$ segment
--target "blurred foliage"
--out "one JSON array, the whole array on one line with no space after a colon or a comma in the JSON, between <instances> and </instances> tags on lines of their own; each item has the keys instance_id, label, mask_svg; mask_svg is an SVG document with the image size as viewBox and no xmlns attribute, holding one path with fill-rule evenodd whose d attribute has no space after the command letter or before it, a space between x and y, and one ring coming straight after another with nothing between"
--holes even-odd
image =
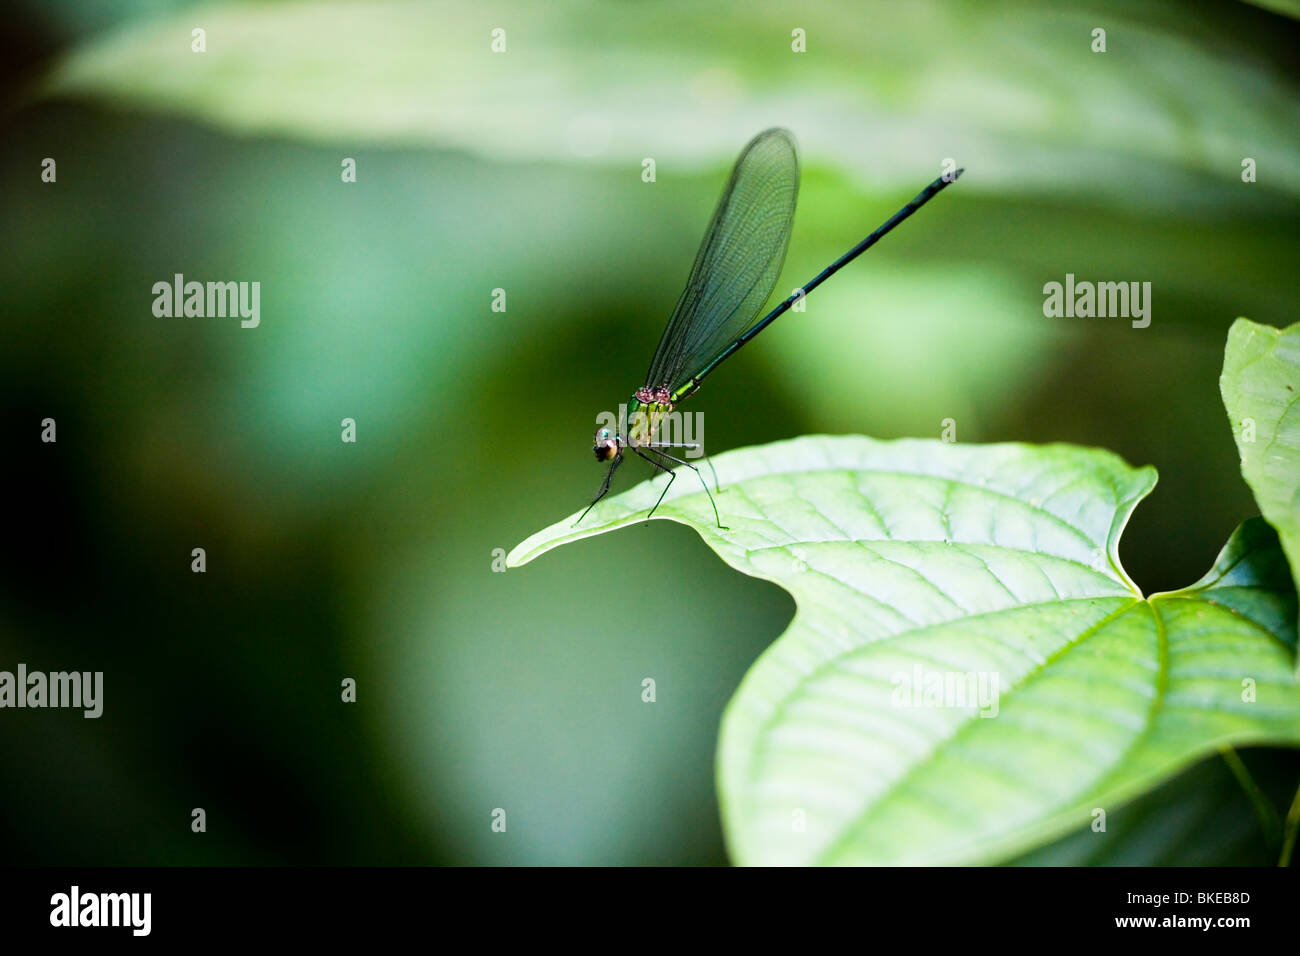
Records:
<instances>
[{"instance_id":1,"label":"blurred foliage","mask_svg":"<svg viewBox=\"0 0 1300 956\"><path fill-rule=\"evenodd\" d=\"M1262 8L1293 17L1300 17L1300 0L1246 0L1246 2L1254 3Z\"/></svg>"},{"instance_id":2,"label":"blurred foliage","mask_svg":"<svg viewBox=\"0 0 1300 956\"><path fill-rule=\"evenodd\" d=\"M1255 815L1249 797L1224 760L1217 756L1201 761L1193 769L1148 794L1108 812L1104 831L1087 824L1066 838L1009 862L1016 865L1195 866L1268 866L1276 863L1279 853L1275 820L1266 829ZM1247 750L1240 754L1253 783L1271 806L1286 808L1292 797L1300 770L1300 752Z\"/></svg>"},{"instance_id":3,"label":"blurred foliage","mask_svg":"<svg viewBox=\"0 0 1300 956\"><path fill-rule=\"evenodd\" d=\"M949 155L978 173L970 191L1078 197L1121 204L1217 206L1236 188L1223 171L1238 167L1243 143L1283 192L1300 191L1300 111L1294 80L1279 69L1292 52L1280 33L1246 33L1235 21L1252 12L1236 7L1217 21L1179 4L1140 2L1105 8L1008 0L992 3L833 3L805 6L795 15L778 0L746 3L743 16L701 18L692 0L637 4L563 0L546 4L336 0L322 3L213 4L134 24L79 50L60 61L46 89L196 116L243 133L281 133L331 142L433 143L496 159L575 159L627 165L653 143L656 156L710 163L729 156L758 128L793 124L811 152L868 184L902 187ZM789 53L792 28L805 29L811 45L806 56ZM189 48L192 27L207 31L207 52L198 57ZM497 27L506 32L506 54L490 53L490 33ZM1107 30L1107 53L1091 52L1091 30Z\"/></svg>"},{"instance_id":4,"label":"blurred foliage","mask_svg":"<svg viewBox=\"0 0 1300 956\"><path fill-rule=\"evenodd\" d=\"M1295 318L1299 149L1295 22L1243 3L901 4L748 4L718 18L687 4L26 3L10 23L25 52L7 66L0 224L13 239L0 271L6 294L0 406L18 452L3 473L7 498L25 512L12 528L0 591L0 660L106 671L106 716L7 711L0 755L14 771L0 801L8 859L68 862L724 862L712 777L717 721L741 674L788 624L794 605L779 588L732 573L689 530L655 523L564 550L525 573L493 574L493 551L586 502L601 478L589 450L596 412L612 409L637 386L736 150L763 125L788 125L804 147L804 187L782 288L794 288L911 197L949 155L967 167L961 183L734 359L694 400L713 452L815 431L932 436L953 416L960 441L1059 440L1102 445L1161 471L1161 487L1134 518L1123 560L1144 591L1180 586L1200 573L1253 502L1241 481L1216 389L1225 332L1236 314L1279 326ZM1135 331L1121 320L1043 319L1041 286L1065 275L1153 281L1153 326ZM150 287L174 275L262 282L262 326L153 317ZM208 808L209 834L189 833L191 807ZM490 55L488 31L507 27L508 54ZM358 704L338 703L342 677L359 679ZM38 442L43 417L59 420L58 445ZM191 27L208 29L208 53L189 53ZM194 546L208 547L208 574L189 573ZM792 27L808 30L809 53L788 52ZM1088 53L1089 32L1107 28L1108 53ZM339 442L341 418L358 420L358 444ZM1259 183L1240 182L1241 157L1258 160ZM358 159L358 183L339 182L342 157ZM492 808L508 809L508 834L489 831ZM58 184L39 182L45 156L58 158ZM644 676L658 680L658 704L639 701ZM642 157L657 158L658 182L640 182ZM508 289L508 312L489 311L496 287Z\"/></svg>"}]
</instances>

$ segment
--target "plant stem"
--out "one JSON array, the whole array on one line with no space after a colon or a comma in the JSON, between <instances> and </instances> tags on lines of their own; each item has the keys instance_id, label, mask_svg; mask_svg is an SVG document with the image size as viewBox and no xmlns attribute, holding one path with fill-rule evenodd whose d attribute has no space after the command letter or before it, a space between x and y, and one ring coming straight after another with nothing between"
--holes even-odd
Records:
<instances>
[{"instance_id":1,"label":"plant stem","mask_svg":"<svg viewBox=\"0 0 1300 956\"><path fill-rule=\"evenodd\" d=\"M1267 846L1271 848L1277 845L1280 838L1281 825L1275 808L1256 783L1234 748L1225 745L1220 751L1222 757L1237 779L1252 805ZM1297 807L1293 805L1292 812L1297 811Z\"/></svg>"},{"instance_id":2,"label":"plant stem","mask_svg":"<svg viewBox=\"0 0 1300 956\"><path fill-rule=\"evenodd\" d=\"M1297 837L1297 833L1300 829L1300 787L1298 787L1286 817L1284 832L1282 838L1282 846L1278 866L1283 867L1289 867L1293 848Z\"/></svg>"}]
</instances>

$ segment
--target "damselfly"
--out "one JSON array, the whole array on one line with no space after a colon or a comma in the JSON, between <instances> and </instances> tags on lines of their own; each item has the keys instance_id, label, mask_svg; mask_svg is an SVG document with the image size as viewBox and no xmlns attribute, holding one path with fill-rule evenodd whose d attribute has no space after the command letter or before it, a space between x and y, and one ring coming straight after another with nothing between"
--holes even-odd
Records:
<instances>
[{"instance_id":1,"label":"damselfly","mask_svg":"<svg viewBox=\"0 0 1300 956\"><path fill-rule=\"evenodd\" d=\"M695 472L711 502L718 527L723 529L713 496L697 467L667 450L697 450L697 443L659 441L657 435L661 421L696 390L710 373L815 288L878 241L958 177L962 169L940 176L891 218L759 320L753 321L773 290L786 256L798 191L799 169L795 140L789 131L774 127L755 136L742 151L708 227L684 289L663 334L644 382L627 403L626 435L606 427L596 431L593 450L598 461L611 463L597 496L579 518L575 527L607 493L628 448L670 477L649 515L658 508L677 474L666 462L687 466Z\"/></svg>"}]
</instances>

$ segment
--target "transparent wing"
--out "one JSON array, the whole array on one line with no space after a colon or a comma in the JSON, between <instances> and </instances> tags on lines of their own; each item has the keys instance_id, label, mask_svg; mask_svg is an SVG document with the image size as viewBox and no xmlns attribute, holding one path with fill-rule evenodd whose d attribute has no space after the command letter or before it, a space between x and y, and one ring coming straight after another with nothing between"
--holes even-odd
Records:
<instances>
[{"instance_id":1,"label":"transparent wing","mask_svg":"<svg viewBox=\"0 0 1300 956\"><path fill-rule=\"evenodd\" d=\"M776 284L788 246L799 183L798 150L790 132L774 127L759 134L745 146L735 166L694 261L690 276L660 341L644 384L650 387L667 386L671 391L686 383L752 324Z\"/></svg>"}]
</instances>

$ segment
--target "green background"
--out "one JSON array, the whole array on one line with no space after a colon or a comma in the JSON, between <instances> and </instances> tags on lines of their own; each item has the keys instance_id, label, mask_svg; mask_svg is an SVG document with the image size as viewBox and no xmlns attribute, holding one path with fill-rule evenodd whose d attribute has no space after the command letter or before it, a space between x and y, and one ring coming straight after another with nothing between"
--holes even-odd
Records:
<instances>
[{"instance_id":1,"label":"green background","mask_svg":"<svg viewBox=\"0 0 1300 956\"><path fill-rule=\"evenodd\" d=\"M493 555L588 502L602 475L589 450L596 412L614 409L639 384L735 153L761 127L787 125L803 147L803 190L781 290L799 285L932 180L947 156L967 169L960 183L728 363L693 400L712 452L814 432L935 437L952 417L959 441L1067 441L1105 446L1161 475L1124 536L1125 567L1145 593L1190 585L1253 506L1217 391L1226 329L1238 314L1279 326L1295 320L1300 200L1300 30L1292 19L1245 3L881 4L505 3L37 4L20 5L6 43L0 217L6 243L0 397L5 416L7 532L0 597L0 668L104 670L106 714L0 710L0 860L48 863L724 863L712 771L718 718L744 671L789 622L794 602L780 589L729 571L688 529L661 521L562 549L519 571L493 573ZM1250 807L1220 762L1210 761L1134 807L1129 857L1089 860L1085 837L1042 849L1030 862L1264 862ZM151 285L179 272L191 279L261 281L262 323L153 317ZM1153 283L1152 323L1043 317L1041 288L1065 277ZM1280 800L1300 769L1295 754L1258 751L1245 760ZM208 29L208 53L190 52L191 27ZM57 419L58 444L39 442L42 418ZM507 29L507 53L490 53L490 29ZM341 158L357 159L358 183L340 182ZM207 549L208 572L190 573L191 548ZM357 679L358 703L340 703L342 678ZM207 810L208 833L190 832L191 808ZM619 472L622 487L649 475L637 462ZM792 28L807 30L808 53L790 52ZM45 156L58 161L57 184L39 181ZM342 418L357 420L357 444L340 442ZM1245 156L1258 161L1258 183L1240 181ZM1094 27L1107 29L1107 53L1090 52ZM641 182L642 158L656 159L657 182ZM508 813L506 834L490 831L495 807ZM643 678L657 681L657 702L641 702ZM507 312L490 311L496 287L507 290Z\"/></svg>"}]
</instances>

